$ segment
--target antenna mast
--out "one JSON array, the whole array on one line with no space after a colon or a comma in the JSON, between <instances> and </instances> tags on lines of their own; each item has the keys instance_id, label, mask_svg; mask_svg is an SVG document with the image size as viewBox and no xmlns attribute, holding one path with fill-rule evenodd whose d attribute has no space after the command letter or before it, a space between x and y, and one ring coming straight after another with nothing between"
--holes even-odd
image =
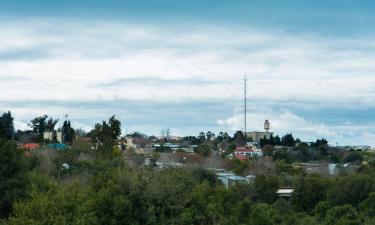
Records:
<instances>
[{"instance_id":1,"label":"antenna mast","mask_svg":"<svg viewBox=\"0 0 375 225\"><path fill-rule=\"evenodd\" d=\"M244 79L244 133L245 141L247 144L247 78L245 74Z\"/></svg>"}]
</instances>

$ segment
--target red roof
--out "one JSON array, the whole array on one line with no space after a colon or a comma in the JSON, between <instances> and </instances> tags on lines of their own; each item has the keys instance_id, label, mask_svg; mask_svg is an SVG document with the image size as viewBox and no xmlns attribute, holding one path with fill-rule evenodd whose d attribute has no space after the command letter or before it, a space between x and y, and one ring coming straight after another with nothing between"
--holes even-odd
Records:
<instances>
[{"instance_id":1,"label":"red roof","mask_svg":"<svg viewBox=\"0 0 375 225\"><path fill-rule=\"evenodd\" d=\"M252 152L254 151L250 148L246 147L236 147L235 151L238 152Z\"/></svg>"},{"instance_id":2,"label":"red roof","mask_svg":"<svg viewBox=\"0 0 375 225\"><path fill-rule=\"evenodd\" d=\"M242 160L246 160L250 157L247 156L241 155L236 155L234 157L237 159Z\"/></svg>"},{"instance_id":3,"label":"red roof","mask_svg":"<svg viewBox=\"0 0 375 225\"><path fill-rule=\"evenodd\" d=\"M28 143L23 145L22 146L22 147L29 150L33 150L41 147L40 146L38 143Z\"/></svg>"}]
</instances>

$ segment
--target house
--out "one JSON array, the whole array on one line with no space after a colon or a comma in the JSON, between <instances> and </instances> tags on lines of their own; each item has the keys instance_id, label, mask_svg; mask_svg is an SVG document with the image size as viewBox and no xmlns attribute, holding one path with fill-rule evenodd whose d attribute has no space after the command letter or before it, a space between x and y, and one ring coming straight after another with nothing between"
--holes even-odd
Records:
<instances>
[{"instance_id":1,"label":"house","mask_svg":"<svg viewBox=\"0 0 375 225\"><path fill-rule=\"evenodd\" d=\"M63 140L63 136L61 131L46 131L43 133L43 137L46 141L47 140L53 141L54 137L54 133L56 136L56 140L60 143L64 143L62 142Z\"/></svg>"},{"instance_id":2,"label":"house","mask_svg":"<svg viewBox=\"0 0 375 225\"><path fill-rule=\"evenodd\" d=\"M134 143L134 138L130 136L126 136L128 137L125 137L126 145L126 149L128 149L133 148L133 149L137 147Z\"/></svg>"},{"instance_id":3,"label":"house","mask_svg":"<svg viewBox=\"0 0 375 225\"><path fill-rule=\"evenodd\" d=\"M40 145L37 143L29 143L22 145L22 148L29 150L34 150L40 148Z\"/></svg>"},{"instance_id":4,"label":"house","mask_svg":"<svg viewBox=\"0 0 375 225\"><path fill-rule=\"evenodd\" d=\"M281 188L277 190L277 195L281 198L285 198L287 199L291 197L294 191L294 189L289 187L283 187L285 188Z\"/></svg>"},{"instance_id":5,"label":"house","mask_svg":"<svg viewBox=\"0 0 375 225\"><path fill-rule=\"evenodd\" d=\"M52 144L48 144L47 147L52 149L61 150L67 149L70 148L69 146L64 144L58 143L54 143Z\"/></svg>"},{"instance_id":6,"label":"house","mask_svg":"<svg viewBox=\"0 0 375 225\"><path fill-rule=\"evenodd\" d=\"M226 188L228 188L237 184L242 183L251 183L255 178L255 176L253 175L249 175L245 177L236 175L232 172L228 172L222 171L224 172L217 172L216 174L218 178Z\"/></svg>"},{"instance_id":7,"label":"house","mask_svg":"<svg viewBox=\"0 0 375 225\"><path fill-rule=\"evenodd\" d=\"M234 149L234 155L233 153L234 158L241 160L246 160L250 158L261 157L264 155L260 149L255 149L248 147L236 147L235 151Z\"/></svg>"}]
</instances>

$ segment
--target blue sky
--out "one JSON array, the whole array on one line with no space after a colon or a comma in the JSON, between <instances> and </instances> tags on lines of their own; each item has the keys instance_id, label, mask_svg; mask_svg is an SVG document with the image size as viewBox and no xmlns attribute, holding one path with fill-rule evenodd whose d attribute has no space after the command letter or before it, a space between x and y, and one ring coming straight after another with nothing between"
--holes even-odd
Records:
<instances>
[{"instance_id":1,"label":"blue sky","mask_svg":"<svg viewBox=\"0 0 375 225\"><path fill-rule=\"evenodd\" d=\"M242 115L242 77L246 73L249 79L249 91L248 126L250 130L261 130L263 121L268 118L271 122L271 129L278 134L292 132L295 136L308 140L325 137L333 143L375 145L375 76L374 5L371 1L203 1L175 1L167 0L133 1L74 1L0 0L0 111L10 110L15 114L17 127L25 129L28 120L39 115L46 114L62 119L64 114L69 114L76 127L90 129L94 123L115 114L121 119L126 131L141 131L148 134L159 135L162 128L170 127L174 135L193 135L202 130L234 132L243 128Z\"/></svg>"}]
</instances>

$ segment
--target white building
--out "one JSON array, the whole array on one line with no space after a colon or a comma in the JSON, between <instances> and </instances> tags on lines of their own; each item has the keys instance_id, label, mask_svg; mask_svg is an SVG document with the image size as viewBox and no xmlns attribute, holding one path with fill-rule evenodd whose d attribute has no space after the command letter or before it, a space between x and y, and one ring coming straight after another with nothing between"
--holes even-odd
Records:
<instances>
[{"instance_id":1,"label":"white building","mask_svg":"<svg viewBox=\"0 0 375 225\"><path fill-rule=\"evenodd\" d=\"M47 140L53 141L53 134L54 132L48 131L47 131L43 133L43 137L46 141ZM61 131L57 131L59 132L55 132L56 133L56 138L59 143L64 143L62 142L63 140L63 136Z\"/></svg>"}]
</instances>

